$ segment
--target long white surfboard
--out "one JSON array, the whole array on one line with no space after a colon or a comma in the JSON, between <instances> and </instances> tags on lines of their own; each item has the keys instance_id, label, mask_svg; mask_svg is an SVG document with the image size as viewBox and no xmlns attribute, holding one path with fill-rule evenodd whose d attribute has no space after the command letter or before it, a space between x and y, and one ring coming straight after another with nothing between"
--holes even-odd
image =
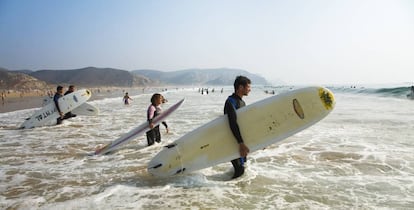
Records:
<instances>
[{"instance_id":1,"label":"long white surfboard","mask_svg":"<svg viewBox=\"0 0 414 210\"><path fill-rule=\"evenodd\" d=\"M26 119L20 127L21 128L30 128L42 126L51 121L56 119L60 116L54 103L49 103L41 108L41 109L37 111L30 117ZM91 92L86 89L82 89L61 97L58 101L60 109L64 114L74 109L87 101L91 96Z\"/></svg>"},{"instance_id":2,"label":"long white surfboard","mask_svg":"<svg viewBox=\"0 0 414 210\"><path fill-rule=\"evenodd\" d=\"M117 148L142 134L147 131L150 130L149 123L146 121L137 127L128 132L112 142L104 146L97 149L92 155L99 155L106 154L117 149ZM178 102L154 118L152 122L156 125L160 124L165 119L181 106L185 99L183 99Z\"/></svg>"},{"instance_id":3,"label":"long white surfboard","mask_svg":"<svg viewBox=\"0 0 414 210\"><path fill-rule=\"evenodd\" d=\"M331 91L322 87L309 87L296 90L267 98L250 105L237 110L237 118L241 133L245 143L249 148L251 152L264 148L272 144L282 140L296 133L305 129L321 120L331 112L335 105L334 97ZM171 144L164 147L148 164L148 172L153 175L159 177L165 177L177 174L185 174L197 170L213 166L220 163L227 162L240 157L237 143L230 129L227 116L224 115L186 134Z\"/></svg>"},{"instance_id":4,"label":"long white surfboard","mask_svg":"<svg viewBox=\"0 0 414 210\"><path fill-rule=\"evenodd\" d=\"M71 111L74 114L78 115L91 116L95 116L99 114L99 110L97 107L85 102L76 108ZM43 106L45 106L48 104L53 102L53 98L51 97L45 97L43 100Z\"/></svg>"}]
</instances>

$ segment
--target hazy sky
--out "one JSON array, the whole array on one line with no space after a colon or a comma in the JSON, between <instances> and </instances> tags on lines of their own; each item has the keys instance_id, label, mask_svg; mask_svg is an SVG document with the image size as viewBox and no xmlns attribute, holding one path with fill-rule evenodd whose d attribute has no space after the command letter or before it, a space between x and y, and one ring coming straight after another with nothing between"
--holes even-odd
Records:
<instances>
[{"instance_id":1,"label":"hazy sky","mask_svg":"<svg viewBox=\"0 0 414 210\"><path fill-rule=\"evenodd\" d=\"M343 84L414 82L414 1L384 0L207 0L119 0L0 0L0 66L11 70L22 69L72 69L90 66L119 68L127 70L146 69L155 69L165 71L179 70L191 68L218 68L223 67L243 69L259 74L271 81L280 80L290 84Z\"/></svg>"}]
</instances>

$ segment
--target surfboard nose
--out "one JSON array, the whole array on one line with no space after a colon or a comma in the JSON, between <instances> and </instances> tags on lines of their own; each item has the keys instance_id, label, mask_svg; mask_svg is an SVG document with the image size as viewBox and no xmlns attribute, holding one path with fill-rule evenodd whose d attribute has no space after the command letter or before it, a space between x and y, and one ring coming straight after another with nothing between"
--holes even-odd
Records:
<instances>
[{"instance_id":1,"label":"surfboard nose","mask_svg":"<svg viewBox=\"0 0 414 210\"><path fill-rule=\"evenodd\" d=\"M330 90L324 87L320 87L318 91L319 95L319 96L324 107L328 110L332 110L335 106L336 103L334 95Z\"/></svg>"}]
</instances>

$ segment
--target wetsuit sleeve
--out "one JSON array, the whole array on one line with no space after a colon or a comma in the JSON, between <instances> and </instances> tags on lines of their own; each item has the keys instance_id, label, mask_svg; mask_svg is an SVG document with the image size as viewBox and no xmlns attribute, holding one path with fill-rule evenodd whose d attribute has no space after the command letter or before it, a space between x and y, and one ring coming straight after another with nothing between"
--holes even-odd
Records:
<instances>
[{"instance_id":1,"label":"wetsuit sleeve","mask_svg":"<svg viewBox=\"0 0 414 210\"><path fill-rule=\"evenodd\" d=\"M55 96L54 96L53 100L54 100L55 105L59 113L61 112L58 101L59 97Z\"/></svg>"},{"instance_id":2,"label":"wetsuit sleeve","mask_svg":"<svg viewBox=\"0 0 414 210\"><path fill-rule=\"evenodd\" d=\"M229 100L226 100L224 111L227 114L229 122L230 127L233 134L239 144L244 142L241 135L239 127L237 121L237 116L235 107L231 103Z\"/></svg>"},{"instance_id":3,"label":"wetsuit sleeve","mask_svg":"<svg viewBox=\"0 0 414 210\"><path fill-rule=\"evenodd\" d=\"M164 128L168 128L168 126L166 122L164 121L161 123L166 127Z\"/></svg>"}]
</instances>

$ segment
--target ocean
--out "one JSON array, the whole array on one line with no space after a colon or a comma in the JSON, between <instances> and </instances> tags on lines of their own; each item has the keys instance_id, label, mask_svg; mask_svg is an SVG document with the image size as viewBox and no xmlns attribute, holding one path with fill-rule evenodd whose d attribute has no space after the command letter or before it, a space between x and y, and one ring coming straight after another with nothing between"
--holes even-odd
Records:
<instances>
[{"instance_id":1,"label":"ocean","mask_svg":"<svg viewBox=\"0 0 414 210\"><path fill-rule=\"evenodd\" d=\"M414 100L408 100L409 86L365 87L331 86L336 99L336 107L326 118L309 128L265 149L249 154L245 176L231 181L232 167L229 162L188 174L158 180L147 173L145 164L166 145L188 132L223 114L224 100L232 93L232 87L218 88L208 94L201 95L198 88L172 89L162 93L168 100L163 109L186 97L186 102L168 118L169 133L161 126L162 142L147 148L145 135L130 142L114 154L103 156L86 156L98 147L117 138L146 120L146 111L152 94L130 94L133 100L128 107L122 103L122 94L115 98L109 98L88 102L101 110L99 116L80 116L65 121L62 125L23 130L15 129L37 109L29 109L0 114L0 209L261 209L414 209ZM276 87L253 86L251 94L244 98L246 105L273 95L264 92L274 90L276 94L296 88L284 86Z\"/></svg>"}]
</instances>

